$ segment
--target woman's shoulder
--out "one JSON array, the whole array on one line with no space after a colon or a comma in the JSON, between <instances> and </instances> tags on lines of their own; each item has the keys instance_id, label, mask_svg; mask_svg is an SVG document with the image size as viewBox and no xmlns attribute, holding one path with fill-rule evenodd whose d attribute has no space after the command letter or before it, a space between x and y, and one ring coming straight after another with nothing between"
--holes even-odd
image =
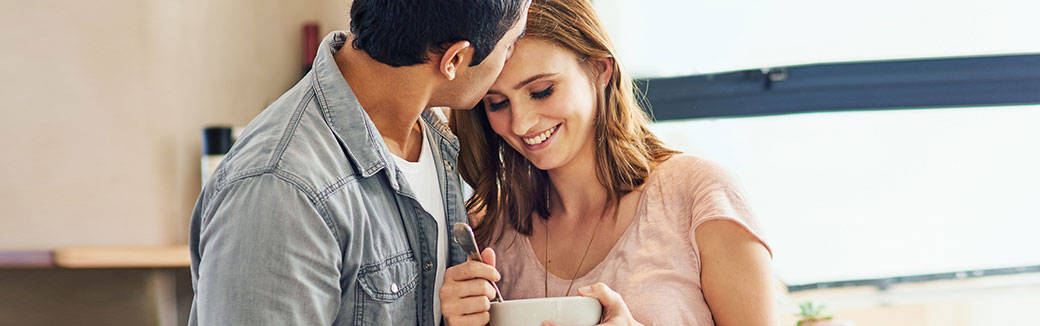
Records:
<instances>
[{"instance_id":1,"label":"woman's shoulder","mask_svg":"<svg viewBox=\"0 0 1040 326\"><path fill-rule=\"evenodd\" d=\"M695 224L704 219L719 216L728 216L747 220L751 214L746 205L742 187L733 175L721 165L710 160L690 155L676 155L658 165L657 170L652 170L650 180L647 185L647 195L657 198L657 202L662 210L686 223Z\"/></svg>"},{"instance_id":2,"label":"woman's shoulder","mask_svg":"<svg viewBox=\"0 0 1040 326\"><path fill-rule=\"evenodd\" d=\"M702 187L711 186L736 187L736 180L730 171L721 165L708 159L686 154L677 154L657 165L651 172L651 180L657 182L661 190L667 190L671 192L677 190L691 190Z\"/></svg>"},{"instance_id":3,"label":"woman's shoulder","mask_svg":"<svg viewBox=\"0 0 1040 326\"><path fill-rule=\"evenodd\" d=\"M721 165L709 160L688 155L678 155L660 164L658 169L659 177L654 181L657 194L661 199L662 206L667 211L682 218L681 224L690 225L690 233L702 224L714 220L726 220L735 222L765 244L761 237L758 224L747 202L742 188L734 175Z\"/></svg>"}]
</instances>

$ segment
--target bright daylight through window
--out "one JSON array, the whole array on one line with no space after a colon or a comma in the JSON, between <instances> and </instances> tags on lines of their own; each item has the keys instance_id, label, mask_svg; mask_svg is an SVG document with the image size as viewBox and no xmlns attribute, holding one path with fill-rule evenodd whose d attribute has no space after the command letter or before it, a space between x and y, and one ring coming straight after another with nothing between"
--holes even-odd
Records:
<instances>
[{"instance_id":1,"label":"bright daylight through window","mask_svg":"<svg viewBox=\"0 0 1040 326\"><path fill-rule=\"evenodd\" d=\"M872 110L749 117L659 121L654 131L676 148L717 161L740 176L776 253L774 262L779 278L789 285L1033 265L1040 264L1040 240L1040 207L1035 205L1040 189L1040 105L1008 107ZM596 4L608 26L623 59L636 77L649 79L806 64L1040 53L1039 2L1024 0L971 1L925 0L832 1L820 0L772 1L743 0L727 1L597 0Z\"/></svg>"}]
</instances>

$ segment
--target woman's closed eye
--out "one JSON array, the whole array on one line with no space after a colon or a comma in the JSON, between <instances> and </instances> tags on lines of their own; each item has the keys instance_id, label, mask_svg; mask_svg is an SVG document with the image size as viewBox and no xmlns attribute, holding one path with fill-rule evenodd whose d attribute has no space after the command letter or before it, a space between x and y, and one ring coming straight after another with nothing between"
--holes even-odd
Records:
<instances>
[{"instance_id":1,"label":"woman's closed eye","mask_svg":"<svg viewBox=\"0 0 1040 326\"><path fill-rule=\"evenodd\" d=\"M540 91L534 92L531 93L530 96L535 99L543 99L549 96L553 93L554 89L554 85L550 85Z\"/></svg>"},{"instance_id":2,"label":"woman's closed eye","mask_svg":"<svg viewBox=\"0 0 1040 326\"><path fill-rule=\"evenodd\" d=\"M490 100L486 100L486 101L488 105L488 109L493 112L501 109L507 107L509 103L508 99L504 99L502 100L497 102Z\"/></svg>"},{"instance_id":3,"label":"woman's closed eye","mask_svg":"<svg viewBox=\"0 0 1040 326\"><path fill-rule=\"evenodd\" d=\"M494 112L509 106L510 102L508 98L503 98L497 101L493 99L489 98L485 98L487 105L488 111ZM554 85L550 85L539 91L535 91L530 93L530 97L537 100L543 99L551 96L554 91Z\"/></svg>"}]
</instances>

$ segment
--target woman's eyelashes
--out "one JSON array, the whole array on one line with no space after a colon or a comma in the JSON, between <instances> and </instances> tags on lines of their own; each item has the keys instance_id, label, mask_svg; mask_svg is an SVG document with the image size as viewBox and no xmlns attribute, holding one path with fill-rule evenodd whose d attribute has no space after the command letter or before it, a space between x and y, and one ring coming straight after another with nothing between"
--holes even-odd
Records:
<instances>
[{"instance_id":1,"label":"woman's eyelashes","mask_svg":"<svg viewBox=\"0 0 1040 326\"><path fill-rule=\"evenodd\" d=\"M508 107L509 103L509 99L503 99L496 102L485 98L489 111L494 112L504 108ZM530 93L530 97L537 100L540 100L551 96L554 91L554 85L550 85L542 90Z\"/></svg>"},{"instance_id":2,"label":"woman's eyelashes","mask_svg":"<svg viewBox=\"0 0 1040 326\"><path fill-rule=\"evenodd\" d=\"M544 89L540 91L534 92L531 93L531 97L535 99L541 99L545 98L549 96L553 93L554 87L554 85L550 85Z\"/></svg>"},{"instance_id":3,"label":"woman's eyelashes","mask_svg":"<svg viewBox=\"0 0 1040 326\"><path fill-rule=\"evenodd\" d=\"M508 99L505 99L498 102L494 102L490 100L487 100L488 104L488 107L490 111L494 112L506 107L508 104Z\"/></svg>"}]
</instances>

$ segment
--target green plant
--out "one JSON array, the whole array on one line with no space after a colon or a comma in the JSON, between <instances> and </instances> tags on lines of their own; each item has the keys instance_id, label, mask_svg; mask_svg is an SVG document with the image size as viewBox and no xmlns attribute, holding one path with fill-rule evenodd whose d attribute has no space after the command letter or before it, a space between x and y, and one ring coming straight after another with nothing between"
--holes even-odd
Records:
<instances>
[{"instance_id":1,"label":"green plant","mask_svg":"<svg viewBox=\"0 0 1040 326\"><path fill-rule=\"evenodd\" d=\"M801 326L812 322L828 320L832 319L832 316L824 314L825 305L811 301L807 301L800 304L799 306L800 312L795 315L802 318L797 322L796 326Z\"/></svg>"}]
</instances>

